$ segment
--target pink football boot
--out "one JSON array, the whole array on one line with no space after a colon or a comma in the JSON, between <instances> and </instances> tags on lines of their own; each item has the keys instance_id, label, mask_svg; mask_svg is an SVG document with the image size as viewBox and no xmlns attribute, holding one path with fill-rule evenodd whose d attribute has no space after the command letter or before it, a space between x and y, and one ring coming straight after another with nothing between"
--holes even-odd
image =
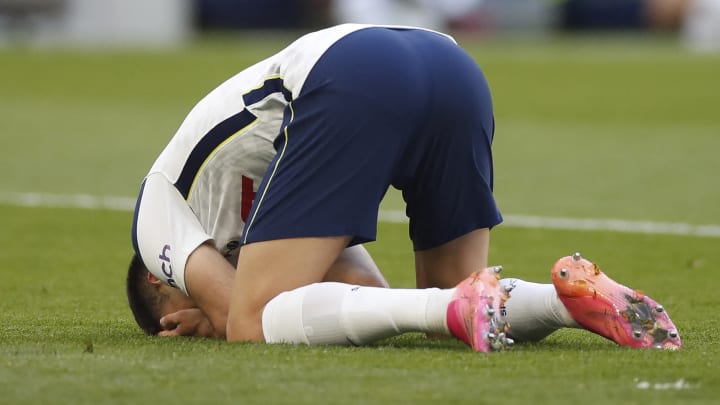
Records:
<instances>
[{"instance_id":1,"label":"pink football boot","mask_svg":"<svg viewBox=\"0 0 720 405\"><path fill-rule=\"evenodd\" d=\"M476 271L456 286L456 290L447 310L447 323L450 331L453 335L467 344L475 351L483 352L504 350L513 344L513 340L505 336L509 326L501 315L504 302L509 298L508 291L498 284L499 272L503 269L499 266L495 266Z\"/></svg>"},{"instance_id":2,"label":"pink football boot","mask_svg":"<svg viewBox=\"0 0 720 405\"><path fill-rule=\"evenodd\" d=\"M682 345L677 329L662 306L638 290L633 290L616 282L605 275L597 265L583 258L578 252L573 255L561 258L553 267L551 273L554 286L560 299L575 321L585 328L615 342L620 345L638 348L654 348L672 350L680 349Z\"/></svg>"}]
</instances>

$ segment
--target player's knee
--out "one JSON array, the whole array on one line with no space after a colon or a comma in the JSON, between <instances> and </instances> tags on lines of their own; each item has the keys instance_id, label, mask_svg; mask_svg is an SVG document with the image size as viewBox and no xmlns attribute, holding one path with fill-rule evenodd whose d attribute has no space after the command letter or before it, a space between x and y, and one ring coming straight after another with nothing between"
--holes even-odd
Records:
<instances>
[{"instance_id":1,"label":"player's knee","mask_svg":"<svg viewBox=\"0 0 720 405\"><path fill-rule=\"evenodd\" d=\"M254 314L242 314L230 311L226 327L226 337L228 341L247 342L264 342L264 337L262 329L262 313Z\"/></svg>"}]
</instances>

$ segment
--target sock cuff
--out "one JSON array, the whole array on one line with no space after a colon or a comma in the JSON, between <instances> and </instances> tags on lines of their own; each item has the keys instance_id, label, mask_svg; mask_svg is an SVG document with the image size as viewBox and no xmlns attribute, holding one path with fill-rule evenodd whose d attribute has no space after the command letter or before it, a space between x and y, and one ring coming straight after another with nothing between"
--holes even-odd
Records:
<instances>
[{"instance_id":1,"label":"sock cuff","mask_svg":"<svg viewBox=\"0 0 720 405\"><path fill-rule=\"evenodd\" d=\"M428 298L426 304L425 318L427 321L428 330L437 333L451 334L447 322L447 312L450 304L454 296L455 289L443 289L433 288L429 290Z\"/></svg>"},{"instance_id":2,"label":"sock cuff","mask_svg":"<svg viewBox=\"0 0 720 405\"><path fill-rule=\"evenodd\" d=\"M301 343L308 344L310 343L306 336L303 324L302 315L303 302L307 288L311 286L307 286L301 288L281 293L268 302L265 307L262 314L262 326L265 342L270 343Z\"/></svg>"}]
</instances>

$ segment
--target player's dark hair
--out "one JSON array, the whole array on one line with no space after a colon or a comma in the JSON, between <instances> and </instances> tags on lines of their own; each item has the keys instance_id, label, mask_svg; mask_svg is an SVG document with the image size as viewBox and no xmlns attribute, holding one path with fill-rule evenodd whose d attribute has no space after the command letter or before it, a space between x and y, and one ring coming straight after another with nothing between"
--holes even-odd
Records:
<instances>
[{"instance_id":1,"label":"player's dark hair","mask_svg":"<svg viewBox=\"0 0 720 405\"><path fill-rule=\"evenodd\" d=\"M158 291L156 286L149 282L148 277L149 271L137 254L134 254L132 259L127 274L126 290L129 306L139 327L148 335L156 335L161 331L160 321L160 311L164 298Z\"/></svg>"}]
</instances>

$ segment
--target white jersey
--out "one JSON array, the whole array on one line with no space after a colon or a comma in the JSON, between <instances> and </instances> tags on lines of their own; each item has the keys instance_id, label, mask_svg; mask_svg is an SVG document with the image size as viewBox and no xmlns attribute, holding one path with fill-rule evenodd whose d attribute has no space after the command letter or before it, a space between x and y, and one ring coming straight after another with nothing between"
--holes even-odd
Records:
<instances>
[{"instance_id":1,"label":"white jersey","mask_svg":"<svg viewBox=\"0 0 720 405\"><path fill-rule=\"evenodd\" d=\"M169 143L155 162L145 179L136 209L133 230L134 247L149 270L158 278L186 293L184 271L187 258L202 243L212 240L215 246L232 264L236 264L240 239L252 201L268 166L275 154L273 142L281 131L285 108L289 102L298 96L310 71L326 50L343 36L371 25L345 24L305 35L275 55L244 70L214 89L193 108Z\"/></svg>"}]
</instances>

